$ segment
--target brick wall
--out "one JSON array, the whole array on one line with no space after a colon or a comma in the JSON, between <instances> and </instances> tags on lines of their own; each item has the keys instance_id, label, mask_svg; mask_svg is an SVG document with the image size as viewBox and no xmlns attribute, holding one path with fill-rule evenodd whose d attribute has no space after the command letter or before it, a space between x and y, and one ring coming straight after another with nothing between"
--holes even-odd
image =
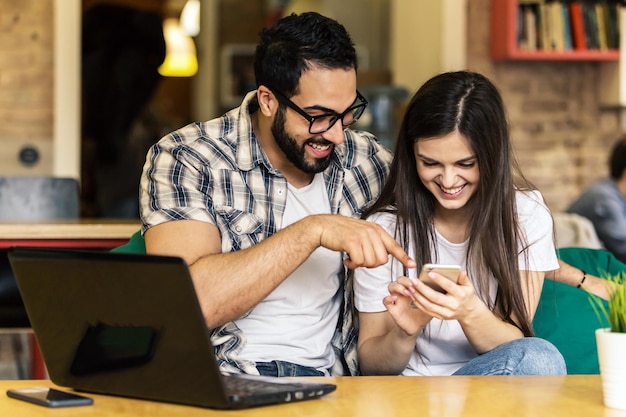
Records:
<instances>
[{"instance_id":1,"label":"brick wall","mask_svg":"<svg viewBox=\"0 0 626 417\"><path fill-rule=\"evenodd\" d=\"M469 0L468 27L468 68L482 73L489 77L499 88L508 111L513 142L524 173L542 192L552 211L563 211L585 186L596 179L608 175L607 163L608 151L619 133L619 113L615 110L600 110L598 98L600 62L492 62L489 55L490 17L490 0Z\"/></svg>"},{"instance_id":2,"label":"brick wall","mask_svg":"<svg viewBox=\"0 0 626 417\"><path fill-rule=\"evenodd\" d=\"M0 0L0 174L51 172L53 98L52 88L53 84L53 5L52 0ZM18 163L17 155L22 147L32 145L42 153L42 162L35 167L26 167Z\"/></svg>"}]
</instances>

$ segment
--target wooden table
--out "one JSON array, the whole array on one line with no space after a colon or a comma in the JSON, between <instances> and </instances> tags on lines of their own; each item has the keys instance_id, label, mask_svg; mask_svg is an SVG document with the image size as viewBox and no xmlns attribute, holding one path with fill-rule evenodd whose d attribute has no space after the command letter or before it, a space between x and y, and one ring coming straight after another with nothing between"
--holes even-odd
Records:
<instances>
[{"instance_id":1,"label":"wooden table","mask_svg":"<svg viewBox=\"0 0 626 417\"><path fill-rule=\"evenodd\" d=\"M576 375L572 376L538 377L530 376L450 377L360 377L320 378L337 384L338 390L320 399L242 410L224 411L108 396L86 394L94 399L94 405L60 410L48 409L6 397L4 393L9 388L45 385L54 386L50 381L0 381L0 415L5 416L149 416L154 417L235 416L275 417L279 416L308 417L322 416L355 417L449 417L472 416L488 417L507 416L591 417L595 416L616 417L626 417L626 411L614 410L603 406L600 375Z\"/></svg>"},{"instance_id":2,"label":"wooden table","mask_svg":"<svg viewBox=\"0 0 626 417\"><path fill-rule=\"evenodd\" d=\"M97 249L110 249L125 244L134 232L140 230L140 223L136 220L129 221L119 220L95 219L82 219L78 220L65 220L41 222L0 222L0 249L5 249L14 246L28 246Z\"/></svg>"}]
</instances>

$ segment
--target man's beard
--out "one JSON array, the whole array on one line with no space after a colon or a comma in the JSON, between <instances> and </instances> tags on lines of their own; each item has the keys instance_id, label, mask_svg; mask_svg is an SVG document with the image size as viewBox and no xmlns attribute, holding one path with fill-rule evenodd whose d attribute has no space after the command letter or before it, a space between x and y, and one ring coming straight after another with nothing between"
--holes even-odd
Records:
<instances>
[{"instance_id":1,"label":"man's beard","mask_svg":"<svg viewBox=\"0 0 626 417\"><path fill-rule=\"evenodd\" d=\"M277 113L271 128L272 133L277 144L289 161L302 171L306 173L313 174L321 172L325 170L330 165L331 161L332 153L322 159L316 158L312 161L307 161L306 157L305 148L307 143L316 143L322 145L327 145L331 142L321 138L309 138L301 147L297 144L296 140L288 135L284 128L285 124L284 108L280 108Z\"/></svg>"}]
</instances>

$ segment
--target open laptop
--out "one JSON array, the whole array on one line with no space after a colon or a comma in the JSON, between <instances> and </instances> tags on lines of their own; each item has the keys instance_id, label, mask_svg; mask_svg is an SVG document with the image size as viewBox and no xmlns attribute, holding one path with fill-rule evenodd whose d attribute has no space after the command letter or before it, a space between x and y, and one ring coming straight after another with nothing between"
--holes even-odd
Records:
<instances>
[{"instance_id":1,"label":"open laptop","mask_svg":"<svg viewBox=\"0 0 626 417\"><path fill-rule=\"evenodd\" d=\"M195 292L187 266L182 258L79 250L14 247L8 250L8 256L33 329L39 343L50 378L55 384L87 392L115 395L213 408L239 408L316 398L335 390L336 386L322 381L221 374ZM245 389L243 384L253 384L252 389Z\"/></svg>"}]
</instances>

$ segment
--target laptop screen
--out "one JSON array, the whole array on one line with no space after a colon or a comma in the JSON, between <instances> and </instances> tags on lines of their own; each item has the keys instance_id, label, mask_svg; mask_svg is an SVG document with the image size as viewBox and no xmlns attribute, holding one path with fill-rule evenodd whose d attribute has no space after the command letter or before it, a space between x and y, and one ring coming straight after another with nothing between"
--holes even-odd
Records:
<instances>
[{"instance_id":1,"label":"laptop screen","mask_svg":"<svg viewBox=\"0 0 626 417\"><path fill-rule=\"evenodd\" d=\"M27 248L10 248L9 257L31 324L36 335L51 379L56 384L85 391L175 402L207 404L227 403L214 354L186 264L179 258L117 253Z\"/></svg>"}]
</instances>

